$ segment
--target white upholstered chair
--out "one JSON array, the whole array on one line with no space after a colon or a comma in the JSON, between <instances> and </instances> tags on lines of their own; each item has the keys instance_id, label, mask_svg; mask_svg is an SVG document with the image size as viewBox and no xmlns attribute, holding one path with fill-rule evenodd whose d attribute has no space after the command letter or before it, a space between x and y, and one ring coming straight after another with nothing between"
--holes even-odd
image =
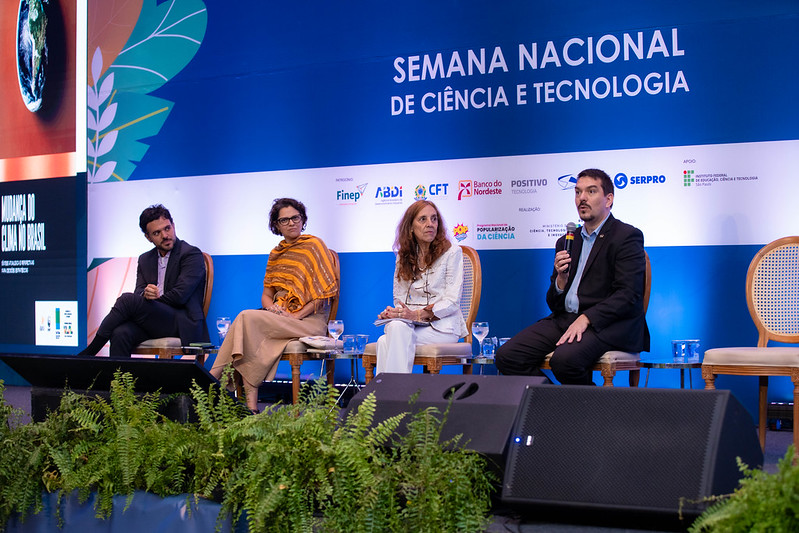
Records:
<instances>
[{"instance_id":1,"label":"white upholstered chair","mask_svg":"<svg viewBox=\"0 0 799 533\"><path fill-rule=\"evenodd\" d=\"M799 343L799 236L783 237L770 243L758 252L750 264L746 280L746 298L749 311L758 332L757 347L716 348L705 351L702 367L702 373L707 389L715 389L715 377L720 374L737 375L751 375L759 377L759 436L761 447L765 448L767 402L769 376L789 376L793 384L793 439L795 446L799 441L799 352L799 347L767 347L769 341L785 343Z\"/></svg>"}]
</instances>

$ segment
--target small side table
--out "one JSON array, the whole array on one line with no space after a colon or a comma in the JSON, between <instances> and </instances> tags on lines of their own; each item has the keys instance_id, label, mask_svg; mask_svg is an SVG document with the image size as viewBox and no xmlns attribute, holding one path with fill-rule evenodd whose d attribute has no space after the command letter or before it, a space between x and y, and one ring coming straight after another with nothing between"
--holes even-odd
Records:
<instances>
[{"instance_id":1,"label":"small side table","mask_svg":"<svg viewBox=\"0 0 799 533\"><path fill-rule=\"evenodd\" d=\"M685 374L685 370L689 370L689 388L692 388L692 378L691 369L700 368L702 363L698 360L694 360L678 362L672 358L664 359L640 360L639 367L647 369L647 374L645 380L645 388L648 384L648 381L650 369L676 369L680 370L680 388L684 390Z\"/></svg>"},{"instance_id":2,"label":"small side table","mask_svg":"<svg viewBox=\"0 0 799 533\"><path fill-rule=\"evenodd\" d=\"M495 365L495 356L489 356L477 355L479 356L466 357L462 360L466 363L473 365L478 365L480 369L479 374L482 375L483 373L483 369L485 365Z\"/></svg>"},{"instance_id":3,"label":"small side table","mask_svg":"<svg viewBox=\"0 0 799 533\"><path fill-rule=\"evenodd\" d=\"M339 396L337 402L341 401L348 389L353 388L356 392L360 390L361 386L358 380L358 366L355 362L363 357L363 352L345 353L339 350L321 350L309 348L307 353L311 354L315 353L319 354L324 364L334 367L337 360L350 360L350 379Z\"/></svg>"}]
</instances>

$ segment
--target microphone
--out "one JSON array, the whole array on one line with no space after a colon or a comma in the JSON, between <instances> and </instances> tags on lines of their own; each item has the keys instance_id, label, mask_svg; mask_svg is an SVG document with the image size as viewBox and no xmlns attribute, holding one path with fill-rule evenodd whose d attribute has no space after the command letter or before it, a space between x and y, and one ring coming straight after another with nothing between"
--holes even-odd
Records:
<instances>
[{"instance_id":1,"label":"microphone","mask_svg":"<svg viewBox=\"0 0 799 533\"><path fill-rule=\"evenodd\" d=\"M576 224L572 222L568 222L566 226L565 246L564 247L565 251L571 255L571 252L574 240L574 235L576 228ZM565 271L567 274L569 271L569 267Z\"/></svg>"}]
</instances>

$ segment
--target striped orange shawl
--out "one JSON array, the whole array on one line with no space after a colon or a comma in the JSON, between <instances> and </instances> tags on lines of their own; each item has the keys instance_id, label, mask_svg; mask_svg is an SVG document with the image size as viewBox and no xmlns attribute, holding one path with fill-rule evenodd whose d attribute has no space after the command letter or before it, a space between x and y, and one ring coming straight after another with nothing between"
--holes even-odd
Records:
<instances>
[{"instance_id":1,"label":"striped orange shawl","mask_svg":"<svg viewBox=\"0 0 799 533\"><path fill-rule=\"evenodd\" d=\"M328 298L338 294L338 285L333 256L321 239L311 235L301 235L294 243L288 244L284 239L270 253L263 285L286 290L286 295L277 299L275 303L282 306L292 312L296 312L312 300Z\"/></svg>"}]
</instances>

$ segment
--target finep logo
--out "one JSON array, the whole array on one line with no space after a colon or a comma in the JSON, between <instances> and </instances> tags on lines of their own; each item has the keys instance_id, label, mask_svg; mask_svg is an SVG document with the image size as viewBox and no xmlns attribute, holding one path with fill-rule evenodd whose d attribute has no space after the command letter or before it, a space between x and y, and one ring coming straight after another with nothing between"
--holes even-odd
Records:
<instances>
[{"instance_id":1,"label":"finep logo","mask_svg":"<svg viewBox=\"0 0 799 533\"><path fill-rule=\"evenodd\" d=\"M356 186L356 191L342 189L337 191L337 200L339 204L346 205L352 205L356 204L363 195L368 184L369 183L365 183Z\"/></svg>"},{"instance_id":2,"label":"finep logo","mask_svg":"<svg viewBox=\"0 0 799 533\"><path fill-rule=\"evenodd\" d=\"M628 177L625 173L618 173L614 178L614 184L616 188L623 189L629 185L646 185L651 184L653 185L665 183L666 179L665 175L650 175L632 176Z\"/></svg>"}]
</instances>

